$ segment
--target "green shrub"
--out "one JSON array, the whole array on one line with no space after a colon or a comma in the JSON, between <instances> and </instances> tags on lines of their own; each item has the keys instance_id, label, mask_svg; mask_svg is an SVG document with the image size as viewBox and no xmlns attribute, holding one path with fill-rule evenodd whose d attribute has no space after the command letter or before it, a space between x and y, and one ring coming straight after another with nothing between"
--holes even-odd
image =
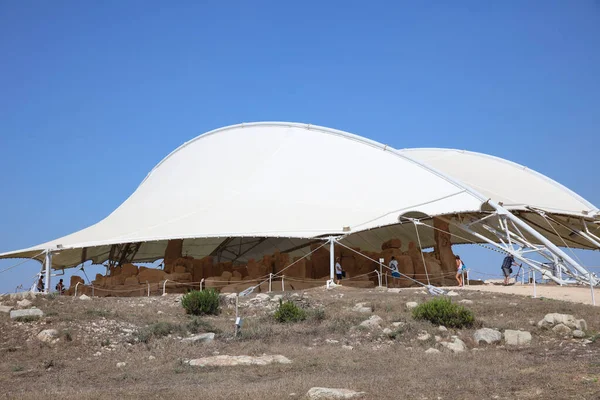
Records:
<instances>
[{"instance_id":1,"label":"green shrub","mask_svg":"<svg viewBox=\"0 0 600 400\"><path fill-rule=\"evenodd\" d=\"M448 298L436 298L428 302L422 304L413 309L412 316L418 320L426 320L434 324L448 327L457 328L471 327L474 322L474 316L472 312L459 305L453 304Z\"/></svg>"},{"instance_id":2,"label":"green shrub","mask_svg":"<svg viewBox=\"0 0 600 400\"><path fill-rule=\"evenodd\" d=\"M182 333L182 329L181 326L174 324L166 322L158 322L147 326L137 331L135 336L139 342L148 343L152 337L160 338L168 335L172 333Z\"/></svg>"},{"instance_id":3,"label":"green shrub","mask_svg":"<svg viewBox=\"0 0 600 400\"><path fill-rule=\"evenodd\" d=\"M197 315L206 315L211 314L216 316L219 312L219 293L213 288L201 291L192 291L183 296L181 303L188 314Z\"/></svg>"},{"instance_id":4,"label":"green shrub","mask_svg":"<svg viewBox=\"0 0 600 400\"><path fill-rule=\"evenodd\" d=\"M279 306L274 315L276 320L281 323L293 322L297 322L305 320L307 316L305 311L299 307L294 303L292 301L288 301L284 303L280 300Z\"/></svg>"}]
</instances>

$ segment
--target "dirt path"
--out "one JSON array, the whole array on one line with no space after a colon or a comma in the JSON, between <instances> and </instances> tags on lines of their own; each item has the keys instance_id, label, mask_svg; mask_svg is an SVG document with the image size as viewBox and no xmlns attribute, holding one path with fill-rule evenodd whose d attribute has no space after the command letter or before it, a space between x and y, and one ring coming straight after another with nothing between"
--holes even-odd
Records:
<instances>
[{"instance_id":1,"label":"dirt path","mask_svg":"<svg viewBox=\"0 0 600 400\"><path fill-rule=\"evenodd\" d=\"M562 287L553 285L536 285L536 293L537 297L542 297L585 304L592 304L591 292L589 287L582 287L566 286ZM510 294L515 294L525 296L533 296L533 285L520 285L516 284L511 286L493 285L466 286L463 290L481 291L486 292ZM596 305L600 305L600 288L595 288Z\"/></svg>"}]
</instances>

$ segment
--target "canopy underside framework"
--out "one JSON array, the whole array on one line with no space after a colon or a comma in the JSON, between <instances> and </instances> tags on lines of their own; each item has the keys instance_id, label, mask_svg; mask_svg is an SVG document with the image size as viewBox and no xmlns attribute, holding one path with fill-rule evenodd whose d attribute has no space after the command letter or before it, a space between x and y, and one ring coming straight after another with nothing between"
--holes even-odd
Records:
<instances>
[{"instance_id":1,"label":"canopy underside framework","mask_svg":"<svg viewBox=\"0 0 600 400\"><path fill-rule=\"evenodd\" d=\"M0 258L31 258L43 262L46 252L52 252L52 269L71 268L90 260L94 263L152 262L163 258L169 239L183 239L183 255L199 258L211 255L219 260L241 263L278 251L294 257L308 254L311 246L335 235L342 244L368 251L379 251L383 242L392 239L401 239L404 249L418 238L424 250L435 245L433 216L448 221L452 244L496 243L509 253L517 243L520 249L544 247L556 263L565 263L567 270L575 264L576 274L585 275L586 270L556 248L600 250L600 221L598 208L567 188L540 174L508 161L482 154L446 149L414 149L398 150L345 132L304 124L268 122L236 125L215 130L189 141L171 153L152 170L132 195L108 217L93 226L56 240L27 249L1 254ZM333 168L331 156L337 154L349 161Z\"/></svg>"}]
</instances>

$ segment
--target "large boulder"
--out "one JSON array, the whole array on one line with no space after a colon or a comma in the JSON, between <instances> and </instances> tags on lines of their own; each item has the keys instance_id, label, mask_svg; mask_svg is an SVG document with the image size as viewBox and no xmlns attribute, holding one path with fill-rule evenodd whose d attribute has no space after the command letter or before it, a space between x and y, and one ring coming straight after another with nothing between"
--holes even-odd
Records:
<instances>
[{"instance_id":1,"label":"large boulder","mask_svg":"<svg viewBox=\"0 0 600 400\"><path fill-rule=\"evenodd\" d=\"M257 357L247 356L237 356L220 355L216 356L213 356L190 360L186 362L192 366L206 367L207 366L217 367L245 365L267 365L273 363L289 364L292 361L281 355L265 355Z\"/></svg>"},{"instance_id":2,"label":"large boulder","mask_svg":"<svg viewBox=\"0 0 600 400\"><path fill-rule=\"evenodd\" d=\"M346 389L331 388L317 387L313 387L307 392L306 397L309 399L353 399L362 397L367 393L363 392L357 392L352 390Z\"/></svg>"},{"instance_id":3,"label":"large boulder","mask_svg":"<svg viewBox=\"0 0 600 400\"><path fill-rule=\"evenodd\" d=\"M360 323L359 326L362 327L369 329L380 329L381 327L381 323L383 323L383 319L377 315L373 315L368 319Z\"/></svg>"},{"instance_id":4,"label":"large boulder","mask_svg":"<svg viewBox=\"0 0 600 400\"><path fill-rule=\"evenodd\" d=\"M475 341L479 344L482 341L488 344L496 343L501 341L502 335L500 331L493 329L487 328L477 329L473 336Z\"/></svg>"},{"instance_id":5,"label":"large boulder","mask_svg":"<svg viewBox=\"0 0 600 400\"><path fill-rule=\"evenodd\" d=\"M505 330L504 335L505 343L510 346L529 346L531 342L532 338L531 333L527 331Z\"/></svg>"},{"instance_id":6,"label":"large boulder","mask_svg":"<svg viewBox=\"0 0 600 400\"><path fill-rule=\"evenodd\" d=\"M123 276L124 279L128 278L126 277L134 276L138 274L138 267L133 264L129 263L125 264L123 264L120 269L121 271L119 275Z\"/></svg>"},{"instance_id":7,"label":"large boulder","mask_svg":"<svg viewBox=\"0 0 600 400\"><path fill-rule=\"evenodd\" d=\"M27 299L22 299L24 300L17 301L17 307L20 308L27 308L31 306L32 304L32 302L31 301Z\"/></svg>"},{"instance_id":8,"label":"large boulder","mask_svg":"<svg viewBox=\"0 0 600 400\"><path fill-rule=\"evenodd\" d=\"M182 342L189 342L193 343L206 342L210 342L214 340L215 334L215 333L210 332L208 333L203 333L184 338L183 337Z\"/></svg>"},{"instance_id":9,"label":"large boulder","mask_svg":"<svg viewBox=\"0 0 600 400\"><path fill-rule=\"evenodd\" d=\"M173 239L168 241L167 246L165 250L164 259L165 267L170 273L170 268L174 261L182 256L183 239Z\"/></svg>"},{"instance_id":10,"label":"large boulder","mask_svg":"<svg viewBox=\"0 0 600 400\"><path fill-rule=\"evenodd\" d=\"M47 329L40 332L39 332L37 336L38 340L39 340L43 342L50 343L54 342L58 337L59 336L59 332L55 329Z\"/></svg>"},{"instance_id":11,"label":"large boulder","mask_svg":"<svg viewBox=\"0 0 600 400\"><path fill-rule=\"evenodd\" d=\"M538 327L543 328L551 328L556 325L561 324L565 325L570 328L577 329L581 328L574 316L569 314L550 313L545 315L543 319L538 322Z\"/></svg>"},{"instance_id":12,"label":"large boulder","mask_svg":"<svg viewBox=\"0 0 600 400\"><path fill-rule=\"evenodd\" d=\"M454 353L464 352L467 348L464 342L456 336L453 336L451 342L441 342L440 344L448 349Z\"/></svg>"},{"instance_id":13,"label":"large boulder","mask_svg":"<svg viewBox=\"0 0 600 400\"><path fill-rule=\"evenodd\" d=\"M452 249L450 230L448 222L438 217L433 217L434 233L434 238L435 242L434 251L437 257L436 257L440 262L444 275L449 277L444 278L444 285L456 285L457 283L452 274L456 273L456 259Z\"/></svg>"},{"instance_id":14,"label":"large boulder","mask_svg":"<svg viewBox=\"0 0 600 400\"><path fill-rule=\"evenodd\" d=\"M166 275L165 271L159 269L147 268L141 267L138 276L138 281L143 283L147 282L152 283L158 283L164 281Z\"/></svg>"},{"instance_id":15,"label":"large boulder","mask_svg":"<svg viewBox=\"0 0 600 400\"><path fill-rule=\"evenodd\" d=\"M15 310L10 311L10 318L13 319L24 317L42 317L44 314L42 310L35 308L29 308L31 309Z\"/></svg>"}]
</instances>

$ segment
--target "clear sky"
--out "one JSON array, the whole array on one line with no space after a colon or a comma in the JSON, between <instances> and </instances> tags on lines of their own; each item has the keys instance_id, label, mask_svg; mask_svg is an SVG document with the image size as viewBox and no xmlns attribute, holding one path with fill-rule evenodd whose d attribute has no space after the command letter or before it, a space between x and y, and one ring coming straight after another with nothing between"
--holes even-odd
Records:
<instances>
[{"instance_id":1,"label":"clear sky","mask_svg":"<svg viewBox=\"0 0 600 400\"><path fill-rule=\"evenodd\" d=\"M235 123L266 120L305 122L344 130L396 147L451 147L488 153L518 162L558 180L596 205L600 204L597 163L600 120L600 0L561 1L421 1L298 1L38 1L0 1L0 253L53 239L98 222L124 201L157 162L184 142L208 130ZM0 292L11 291L20 283L30 284L39 264L30 263L0 275ZM473 251L466 265L497 272L499 254ZM598 253L582 254L587 264L600 265ZM16 261L0 261L0 271Z\"/></svg>"}]
</instances>

